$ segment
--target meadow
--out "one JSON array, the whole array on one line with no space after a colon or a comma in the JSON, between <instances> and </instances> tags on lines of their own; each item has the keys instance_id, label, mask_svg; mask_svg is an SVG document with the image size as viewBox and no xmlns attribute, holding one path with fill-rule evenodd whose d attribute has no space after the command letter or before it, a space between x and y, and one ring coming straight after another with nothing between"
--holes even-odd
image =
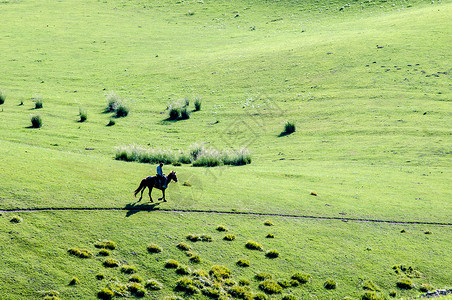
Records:
<instances>
[{"instance_id":1,"label":"meadow","mask_svg":"<svg viewBox=\"0 0 452 300\"><path fill-rule=\"evenodd\" d=\"M58 1L0 0L0 66L0 184L0 299L33 299L57 297L64 299L95 299L102 289L123 290L125 296L161 299L170 296L197 299L217 298L201 285L192 294L179 280L194 280L192 270L213 271L203 278L225 297L236 298L300 299L377 299L418 297L423 283L435 289L450 288L452 280L451 222L452 218L451 109L451 1L261 1L170 1L118 0ZM247 149L251 158L248 164L206 167L188 163L163 166L166 173L175 170L180 182L169 184L166 203L136 202L133 193L142 178L154 174L156 165L117 160L117 149L134 147L179 154L197 145L226 152ZM96 241L111 240L118 246L109 253L121 266L107 269ZM271 275L274 281L287 286L277 293L265 293L256 275L263 272ZM131 276L120 269L132 265L142 280L143 296L127 282ZM107 108L110 95L116 95L128 112L120 117ZM169 111L183 102L190 117L172 119ZM230 269L230 277L213 282L215 264ZM188 273L165 268L165 262L171 258L191 269ZM298 272L311 275L307 283L295 285L291 276ZM93 256L83 259L67 253L70 248L85 249ZM186 238L192 233L212 237L212 242L194 242ZM416 287L406 290L396 286L401 278L411 279ZM150 278L163 284L158 291L143 287ZM247 249L249 239L262 245L263 251ZM413 272L395 272L394 265L412 266ZM282 134L287 121L296 125L294 133ZM162 248L160 254L146 251L151 242ZM41 125L34 129L30 119L39 114ZM323 287L327 279L337 282L335 290ZM183 242L191 248L189 255L176 246ZM248 260L250 267L237 266L238 259ZM268 250L276 250L277 258L265 257ZM369 293L369 280L378 287ZM235 235L231 242L223 239L226 234ZM220 224L227 228L226 232L216 230ZM198 264L190 258L199 255ZM275 225L265 226L266 219Z\"/></svg>"}]
</instances>

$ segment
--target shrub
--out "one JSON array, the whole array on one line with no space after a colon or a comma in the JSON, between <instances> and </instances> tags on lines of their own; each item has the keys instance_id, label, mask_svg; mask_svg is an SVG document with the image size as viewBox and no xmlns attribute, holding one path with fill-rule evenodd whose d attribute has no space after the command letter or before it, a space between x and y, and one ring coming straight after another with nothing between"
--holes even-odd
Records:
<instances>
[{"instance_id":1,"label":"shrub","mask_svg":"<svg viewBox=\"0 0 452 300\"><path fill-rule=\"evenodd\" d=\"M266 280L267 279L271 279L272 277L272 275L268 273L260 272L255 275L255 279L259 280L260 281Z\"/></svg>"},{"instance_id":2,"label":"shrub","mask_svg":"<svg viewBox=\"0 0 452 300\"><path fill-rule=\"evenodd\" d=\"M185 265L179 265L176 269L176 273L180 275L187 275L191 273L191 271L189 267Z\"/></svg>"},{"instance_id":3,"label":"shrub","mask_svg":"<svg viewBox=\"0 0 452 300\"><path fill-rule=\"evenodd\" d=\"M271 279L266 279L259 284L259 288L267 294L272 294L281 293L282 289L282 288L278 283Z\"/></svg>"},{"instance_id":4,"label":"shrub","mask_svg":"<svg viewBox=\"0 0 452 300\"><path fill-rule=\"evenodd\" d=\"M404 274L408 277L413 278L420 278L422 274L418 271L413 268L412 266L407 266L402 264L400 265L394 265L393 268L394 269L396 274Z\"/></svg>"},{"instance_id":5,"label":"shrub","mask_svg":"<svg viewBox=\"0 0 452 300\"><path fill-rule=\"evenodd\" d=\"M290 281L286 279L281 279L283 280L279 280L278 283L282 288L287 288L292 286L291 282Z\"/></svg>"},{"instance_id":6,"label":"shrub","mask_svg":"<svg viewBox=\"0 0 452 300\"><path fill-rule=\"evenodd\" d=\"M1 90L0 91L0 105L4 104L5 100L6 100L6 96L4 92Z\"/></svg>"},{"instance_id":7,"label":"shrub","mask_svg":"<svg viewBox=\"0 0 452 300\"><path fill-rule=\"evenodd\" d=\"M110 250L106 249L102 249L99 251L99 255L102 256L109 256L111 254Z\"/></svg>"},{"instance_id":8,"label":"shrub","mask_svg":"<svg viewBox=\"0 0 452 300\"><path fill-rule=\"evenodd\" d=\"M241 286L248 286L250 285L250 281L249 280L245 278L240 278L238 284Z\"/></svg>"},{"instance_id":9,"label":"shrub","mask_svg":"<svg viewBox=\"0 0 452 300\"><path fill-rule=\"evenodd\" d=\"M190 114L186 107L184 107L180 109L180 119L183 120L188 119L190 118Z\"/></svg>"},{"instance_id":10,"label":"shrub","mask_svg":"<svg viewBox=\"0 0 452 300\"><path fill-rule=\"evenodd\" d=\"M337 283L333 280L330 279L326 281L325 280L324 287L327 289L336 289L337 285Z\"/></svg>"},{"instance_id":11,"label":"shrub","mask_svg":"<svg viewBox=\"0 0 452 300\"><path fill-rule=\"evenodd\" d=\"M213 238L212 237L208 235L202 234L200 237L201 241L206 242L212 242L213 240Z\"/></svg>"},{"instance_id":12,"label":"shrub","mask_svg":"<svg viewBox=\"0 0 452 300\"><path fill-rule=\"evenodd\" d=\"M113 112L115 112L118 106L119 106L122 101L121 99L115 92L111 91L107 96L107 106L105 110L106 113Z\"/></svg>"},{"instance_id":13,"label":"shrub","mask_svg":"<svg viewBox=\"0 0 452 300\"><path fill-rule=\"evenodd\" d=\"M228 231L227 227L223 225L218 225L216 229L216 230L221 232Z\"/></svg>"},{"instance_id":14,"label":"shrub","mask_svg":"<svg viewBox=\"0 0 452 300\"><path fill-rule=\"evenodd\" d=\"M199 236L200 235L192 234L188 234L186 238L191 241L194 242L200 241L201 240Z\"/></svg>"},{"instance_id":15,"label":"shrub","mask_svg":"<svg viewBox=\"0 0 452 300\"><path fill-rule=\"evenodd\" d=\"M108 126L112 126L116 124L116 121L112 118L110 118L109 121L110 122L106 125Z\"/></svg>"},{"instance_id":16,"label":"shrub","mask_svg":"<svg viewBox=\"0 0 452 300\"><path fill-rule=\"evenodd\" d=\"M161 290L163 288L163 284L153 279L149 279L151 280L147 280L145 284L145 287L150 290Z\"/></svg>"},{"instance_id":17,"label":"shrub","mask_svg":"<svg viewBox=\"0 0 452 300\"><path fill-rule=\"evenodd\" d=\"M363 284L363 288L364 290L375 291L380 291L380 288L370 280L366 280Z\"/></svg>"},{"instance_id":18,"label":"shrub","mask_svg":"<svg viewBox=\"0 0 452 300\"><path fill-rule=\"evenodd\" d=\"M410 279L406 278L401 278L403 279L399 279L396 283L396 286L401 289L407 289L405 290L412 289L415 287L413 282Z\"/></svg>"},{"instance_id":19,"label":"shrub","mask_svg":"<svg viewBox=\"0 0 452 300\"><path fill-rule=\"evenodd\" d=\"M275 235L271 233L268 233L266 237L267 238L275 238Z\"/></svg>"},{"instance_id":20,"label":"shrub","mask_svg":"<svg viewBox=\"0 0 452 300\"><path fill-rule=\"evenodd\" d=\"M138 282L134 282L128 285L128 289L132 295L133 295L137 297L143 297L146 295L146 291L141 284L137 283Z\"/></svg>"},{"instance_id":21,"label":"shrub","mask_svg":"<svg viewBox=\"0 0 452 300\"><path fill-rule=\"evenodd\" d=\"M236 239L234 238L236 238L234 234L226 234L223 239L224 240L228 241L232 241Z\"/></svg>"},{"instance_id":22,"label":"shrub","mask_svg":"<svg viewBox=\"0 0 452 300\"><path fill-rule=\"evenodd\" d=\"M295 132L295 123L293 122L288 122L290 121L286 122L284 126L284 130L282 131L280 135L281 135L281 136L290 134L294 132Z\"/></svg>"},{"instance_id":23,"label":"shrub","mask_svg":"<svg viewBox=\"0 0 452 300\"><path fill-rule=\"evenodd\" d=\"M256 250L263 251L263 246L260 244L254 241L250 240L249 239L245 245L246 248L252 250Z\"/></svg>"},{"instance_id":24,"label":"shrub","mask_svg":"<svg viewBox=\"0 0 452 300\"><path fill-rule=\"evenodd\" d=\"M214 288L210 287L204 287L201 292L202 292L202 294L210 298L217 299L219 298L221 294L220 291Z\"/></svg>"},{"instance_id":25,"label":"shrub","mask_svg":"<svg viewBox=\"0 0 452 300\"><path fill-rule=\"evenodd\" d=\"M239 286L233 286L228 289L228 292L232 297L242 299L247 299L251 298L250 292L247 289L247 288Z\"/></svg>"},{"instance_id":26,"label":"shrub","mask_svg":"<svg viewBox=\"0 0 452 300\"><path fill-rule=\"evenodd\" d=\"M209 272L209 275L217 279L224 279L229 278L231 273L229 269L221 265L214 265Z\"/></svg>"},{"instance_id":27,"label":"shrub","mask_svg":"<svg viewBox=\"0 0 452 300\"><path fill-rule=\"evenodd\" d=\"M223 153L223 164L226 165L235 165L237 166L249 164L251 163L251 156L249 152L246 148L241 148L243 149L235 150Z\"/></svg>"},{"instance_id":28,"label":"shrub","mask_svg":"<svg viewBox=\"0 0 452 300\"><path fill-rule=\"evenodd\" d=\"M76 285L80 284L80 281L77 277L73 277L69 283L69 285Z\"/></svg>"},{"instance_id":29,"label":"shrub","mask_svg":"<svg viewBox=\"0 0 452 300\"><path fill-rule=\"evenodd\" d=\"M169 115L168 119L171 120L178 120L180 116L180 108L174 107L170 107L169 111Z\"/></svg>"},{"instance_id":30,"label":"shrub","mask_svg":"<svg viewBox=\"0 0 452 300\"><path fill-rule=\"evenodd\" d=\"M195 263L200 263L201 261L201 257L198 255L192 254L189 259L190 262Z\"/></svg>"},{"instance_id":31,"label":"shrub","mask_svg":"<svg viewBox=\"0 0 452 300\"><path fill-rule=\"evenodd\" d=\"M275 224L270 220L266 220L264 223L264 225L268 226L272 226Z\"/></svg>"},{"instance_id":32,"label":"shrub","mask_svg":"<svg viewBox=\"0 0 452 300\"><path fill-rule=\"evenodd\" d=\"M38 128L42 127L42 120L40 116L38 115L33 115L31 118L32 128Z\"/></svg>"},{"instance_id":33,"label":"shrub","mask_svg":"<svg viewBox=\"0 0 452 300\"><path fill-rule=\"evenodd\" d=\"M127 116L129 112L129 108L125 105L122 103L120 103L117 107L115 111L115 116L116 118L125 117Z\"/></svg>"},{"instance_id":34,"label":"shrub","mask_svg":"<svg viewBox=\"0 0 452 300\"><path fill-rule=\"evenodd\" d=\"M175 269L179 266L179 262L173 259L170 259L165 262L165 268L171 269Z\"/></svg>"},{"instance_id":35,"label":"shrub","mask_svg":"<svg viewBox=\"0 0 452 300\"><path fill-rule=\"evenodd\" d=\"M193 281L191 278L187 277L182 277L176 281L176 290L183 291L187 293L188 294L194 294L198 292L198 289L193 285Z\"/></svg>"},{"instance_id":36,"label":"shrub","mask_svg":"<svg viewBox=\"0 0 452 300\"><path fill-rule=\"evenodd\" d=\"M150 253L158 253L162 252L162 248L157 245L153 243L152 243L147 247L147 251Z\"/></svg>"},{"instance_id":37,"label":"shrub","mask_svg":"<svg viewBox=\"0 0 452 300\"><path fill-rule=\"evenodd\" d=\"M97 280L101 280L105 279L105 275L102 273L98 273L97 275L96 273L96 278Z\"/></svg>"},{"instance_id":38,"label":"shrub","mask_svg":"<svg viewBox=\"0 0 452 300\"><path fill-rule=\"evenodd\" d=\"M23 222L23 219L19 216L15 215L17 216L13 216L10 220L11 223L19 223Z\"/></svg>"},{"instance_id":39,"label":"shrub","mask_svg":"<svg viewBox=\"0 0 452 300\"><path fill-rule=\"evenodd\" d=\"M258 292L260 293L256 293L253 297L252 299L255 300L267 300L268 298L264 293Z\"/></svg>"},{"instance_id":40,"label":"shrub","mask_svg":"<svg viewBox=\"0 0 452 300\"><path fill-rule=\"evenodd\" d=\"M79 114L80 120L78 121L83 122L84 122L87 120L88 114L87 116L87 111L85 109L81 108L79 108Z\"/></svg>"},{"instance_id":41,"label":"shrub","mask_svg":"<svg viewBox=\"0 0 452 300\"><path fill-rule=\"evenodd\" d=\"M304 284L310 281L312 277L310 274L306 274L298 272L291 276L291 279L295 280L300 283L303 284Z\"/></svg>"},{"instance_id":42,"label":"shrub","mask_svg":"<svg viewBox=\"0 0 452 300\"><path fill-rule=\"evenodd\" d=\"M142 277L136 274L132 275L129 279L129 282L134 282L141 283L143 281Z\"/></svg>"},{"instance_id":43,"label":"shrub","mask_svg":"<svg viewBox=\"0 0 452 300\"><path fill-rule=\"evenodd\" d=\"M97 241L94 246L97 248L104 249L108 249L112 250L116 249L116 243L110 240L105 240L101 241Z\"/></svg>"},{"instance_id":44,"label":"shrub","mask_svg":"<svg viewBox=\"0 0 452 300\"><path fill-rule=\"evenodd\" d=\"M119 267L120 264L118 260L111 258L107 258L109 259L106 259L103 263L104 266L110 268Z\"/></svg>"},{"instance_id":45,"label":"shrub","mask_svg":"<svg viewBox=\"0 0 452 300\"><path fill-rule=\"evenodd\" d=\"M434 288L431 284L422 284L419 289L422 292L427 292L435 289Z\"/></svg>"},{"instance_id":46,"label":"shrub","mask_svg":"<svg viewBox=\"0 0 452 300\"><path fill-rule=\"evenodd\" d=\"M43 103L42 99L38 97L38 98L35 99L35 109L39 109L43 108Z\"/></svg>"},{"instance_id":47,"label":"shrub","mask_svg":"<svg viewBox=\"0 0 452 300\"><path fill-rule=\"evenodd\" d=\"M269 258L277 258L279 256L279 252L277 250L273 249L272 250L268 250L265 254L266 257Z\"/></svg>"},{"instance_id":48,"label":"shrub","mask_svg":"<svg viewBox=\"0 0 452 300\"><path fill-rule=\"evenodd\" d=\"M236 263L238 266L243 267L248 267L250 266L250 262L248 260L244 259L239 259Z\"/></svg>"},{"instance_id":49,"label":"shrub","mask_svg":"<svg viewBox=\"0 0 452 300\"><path fill-rule=\"evenodd\" d=\"M99 291L97 295L98 297L98 298L106 300L112 299L115 295L115 294L111 289L107 288L102 288L101 291Z\"/></svg>"},{"instance_id":50,"label":"shrub","mask_svg":"<svg viewBox=\"0 0 452 300\"><path fill-rule=\"evenodd\" d=\"M361 295L361 300L384 300L384 297L380 297L375 291L371 290L367 291Z\"/></svg>"},{"instance_id":51,"label":"shrub","mask_svg":"<svg viewBox=\"0 0 452 300\"><path fill-rule=\"evenodd\" d=\"M183 251L188 251L192 248L189 245L183 242L181 242L175 246L179 249Z\"/></svg>"},{"instance_id":52,"label":"shrub","mask_svg":"<svg viewBox=\"0 0 452 300\"><path fill-rule=\"evenodd\" d=\"M136 267L135 266L127 265L123 265L120 270L121 270L122 273L129 274L133 274L137 272L138 271Z\"/></svg>"},{"instance_id":53,"label":"shrub","mask_svg":"<svg viewBox=\"0 0 452 300\"><path fill-rule=\"evenodd\" d=\"M197 97L195 97L194 105L195 107L195 111L200 111L201 109L202 101L201 103L201 98Z\"/></svg>"},{"instance_id":54,"label":"shrub","mask_svg":"<svg viewBox=\"0 0 452 300\"><path fill-rule=\"evenodd\" d=\"M280 299L283 300L298 300L298 298L293 295L289 294L285 295Z\"/></svg>"},{"instance_id":55,"label":"shrub","mask_svg":"<svg viewBox=\"0 0 452 300\"><path fill-rule=\"evenodd\" d=\"M397 291L393 290L392 289L389 293L390 297L391 297L395 298L397 295Z\"/></svg>"},{"instance_id":56,"label":"shrub","mask_svg":"<svg viewBox=\"0 0 452 300\"><path fill-rule=\"evenodd\" d=\"M83 249L81 250L77 248L70 248L69 250L68 248L68 253L74 256L81 258L89 258L93 256L92 252L88 251L90 250Z\"/></svg>"},{"instance_id":57,"label":"shrub","mask_svg":"<svg viewBox=\"0 0 452 300\"><path fill-rule=\"evenodd\" d=\"M184 300L182 297L174 295L169 295L171 296L166 296L162 299L165 300Z\"/></svg>"}]
</instances>

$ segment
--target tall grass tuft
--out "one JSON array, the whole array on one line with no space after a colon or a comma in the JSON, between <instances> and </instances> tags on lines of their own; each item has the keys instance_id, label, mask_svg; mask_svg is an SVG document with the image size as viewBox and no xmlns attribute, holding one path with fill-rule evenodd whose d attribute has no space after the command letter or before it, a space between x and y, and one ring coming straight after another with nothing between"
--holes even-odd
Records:
<instances>
[{"instance_id":1,"label":"tall grass tuft","mask_svg":"<svg viewBox=\"0 0 452 300\"><path fill-rule=\"evenodd\" d=\"M79 122L85 122L87 120L88 116L87 111L85 109L81 108L79 108L79 115L80 119Z\"/></svg>"},{"instance_id":2,"label":"tall grass tuft","mask_svg":"<svg viewBox=\"0 0 452 300\"><path fill-rule=\"evenodd\" d=\"M288 135L296 131L295 123L293 122L287 121L284 126L284 130L280 133L280 136Z\"/></svg>"},{"instance_id":3,"label":"tall grass tuft","mask_svg":"<svg viewBox=\"0 0 452 300\"><path fill-rule=\"evenodd\" d=\"M38 115L33 115L31 118L31 123L32 123L31 127L34 128L41 128L42 126L42 120L40 116Z\"/></svg>"},{"instance_id":4,"label":"tall grass tuft","mask_svg":"<svg viewBox=\"0 0 452 300\"><path fill-rule=\"evenodd\" d=\"M120 97L113 91L112 91L106 96L107 98L107 106L105 109L105 111L106 113L115 112L117 108L122 101Z\"/></svg>"},{"instance_id":5,"label":"tall grass tuft","mask_svg":"<svg viewBox=\"0 0 452 300\"><path fill-rule=\"evenodd\" d=\"M181 120L185 120L190 118L190 114L187 108L186 107L182 107L184 108L181 108L180 113L180 118Z\"/></svg>"},{"instance_id":6,"label":"tall grass tuft","mask_svg":"<svg viewBox=\"0 0 452 300\"><path fill-rule=\"evenodd\" d=\"M35 100L35 109L39 109L43 108L43 100L39 97L38 96Z\"/></svg>"},{"instance_id":7,"label":"tall grass tuft","mask_svg":"<svg viewBox=\"0 0 452 300\"><path fill-rule=\"evenodd\" d=\"M115 117L117 118L126 117L129 113L129 109L125 104L121 103L117 106L117 107L115 111Z\"/></svg>"},{"instance_id":8,"label":"tall grass tuft","mask_svg":"<svg viewBox=\"0 0 452 300\"><path fill-rule=\"evenodd\" d=\"M201 109L202 101L201 103L201 98L197 96L196 95L194 101L195 111L200 111Z\"/></svg>"},{"instance_id":9,"label":"tall grass tuft","mask_svg":"<svg viewBox=\"0 0 452 300\"><path fill-rule=\"evenodd\" d=\"M6 100L6 96L5 94L1 89L0 92L0 105L4 104Z\"/></svg>"}]
</instances>

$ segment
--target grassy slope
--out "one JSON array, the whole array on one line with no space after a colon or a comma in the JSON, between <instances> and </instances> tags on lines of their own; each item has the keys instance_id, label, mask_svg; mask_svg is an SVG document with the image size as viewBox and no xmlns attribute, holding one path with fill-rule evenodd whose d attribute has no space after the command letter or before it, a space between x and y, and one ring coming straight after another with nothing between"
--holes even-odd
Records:
<instances>
[{"instance_id":1,"label":"grassy slope","mask_svg":"<svg viewBox=\"0 0 452 300\"><path fill-rule=\"evenodd\" d=\"M353 4L339 12L344 3L321 4L308 2L302 4L257 2L251 5L238 2L172 3L102 2L3 1L0 12L4 25L0 29L3 76L0 85L8 97L0 113L0 173L2 184L0 203L2 208L29 207L124 207L133 201L129 196L141 178L154 172L153 166L113 161L114 146L133 143L182 149L195 142L203 141L220 148L246 145L253 151L253 164L243 167L206 169L175 166L181 180L193 183L191 188L175 185L169 190L170 201L164 207L290 213L323 216L339 216L344 213L349 217L449 222L451 218L450 153L450 75L425 76L450 70L450 53L445 50L450 42L450 2L428 5L421 3L394 2ZM171 101L199 94L203 100L203 110L193 114L190 120L174 123L162 122L166 107ZM103 114L105 95L111 89L127 99L132 113L112 127L106 127L109 115ZM437 271L445 253L432 261L425 273L440 285L446 284L451 273ZM424 253L416 247L425 236L421 235L409 241L413 256L403 262L421 266ZM298 131L291 136L277 137L285 120L296 121ZM45 126L38 130L28 130L30 115L40 112ZM88 109L88 123L76 123L79 106ZM34 112L31 97L44 98L44 109ZM367 236L376 231L374 227L358 227ZM327 225L315 223L325 235L331 230ZM379 262L380 271L389 268L392 263ZM342 246L337 242L328 246L337 251ZM85 243L91 241L92 232L87 230ZM22 292L35 293L39 284ZM441 237L445 241L450 234L446 229ZM319 197L310 196L309 191L317 191ZM436 251L445 251L440 242ZM342 295L353 288L348 284ZM26 271L17 276L28 278ZM297 242L289 245L295 250ZM320 277L329 272L318 272Z\"/></svg>"}]
</instances>

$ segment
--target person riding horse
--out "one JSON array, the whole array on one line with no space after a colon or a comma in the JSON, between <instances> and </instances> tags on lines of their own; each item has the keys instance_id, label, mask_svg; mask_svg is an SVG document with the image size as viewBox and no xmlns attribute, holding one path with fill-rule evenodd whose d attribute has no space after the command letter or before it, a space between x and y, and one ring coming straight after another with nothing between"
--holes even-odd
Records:
<instances>
[{"instance_id":1,"label":"person riding horse","mask_svg":"<svg viewBox=\"0 0 452 300\"><path fill-rule=\"evenodd\" d=\"M161 163L157 166L157 177L159 185L163 188L166 188L167 182L167 178L164 176L162 168L163 166L163 162L159 162Z\"/></svg>"}]
</instances>

